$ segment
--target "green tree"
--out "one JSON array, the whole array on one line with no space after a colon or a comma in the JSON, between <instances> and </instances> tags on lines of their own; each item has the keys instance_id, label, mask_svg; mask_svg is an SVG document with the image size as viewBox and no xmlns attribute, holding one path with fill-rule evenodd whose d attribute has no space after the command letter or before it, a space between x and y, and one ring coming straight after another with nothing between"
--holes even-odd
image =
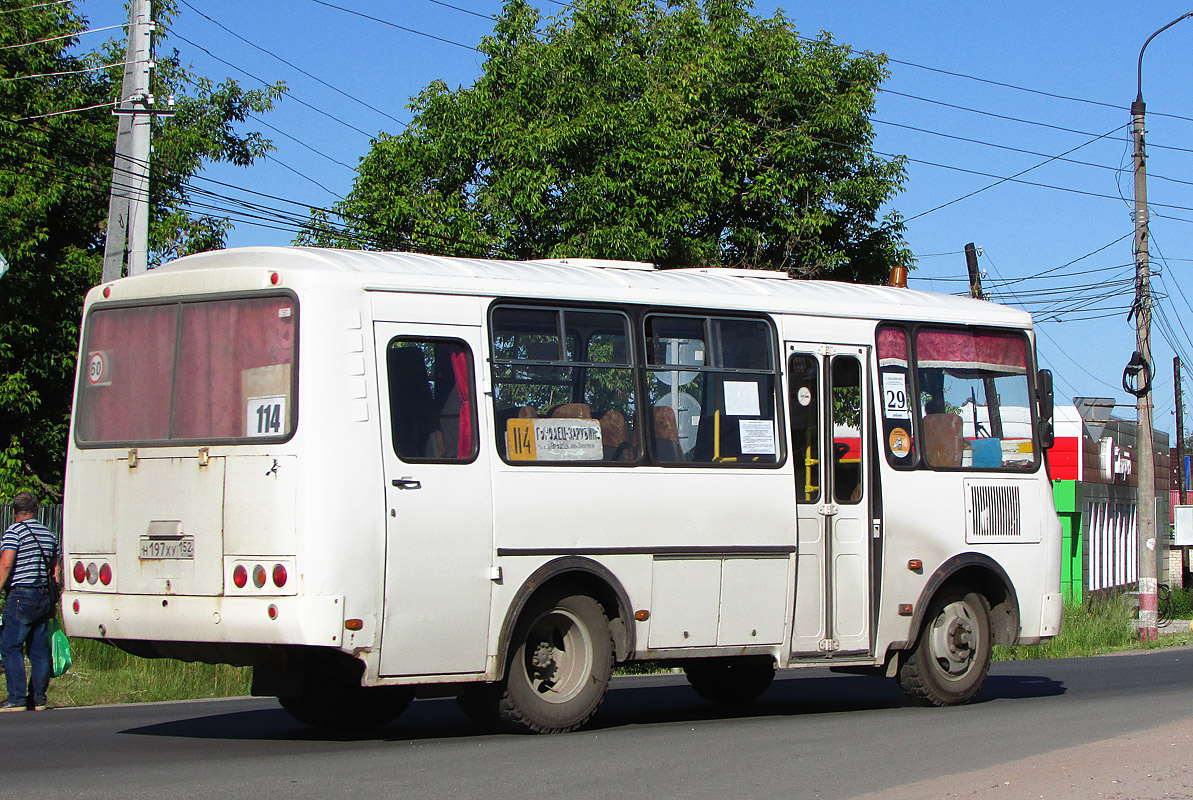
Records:
<instances>
[{"instance_id":1,"label":"green tree","mask_svg":"<svg viewBox=\"0 0 1193 800\"><path fill-rule=\"evenodd\" d=\"M897 213L879 219L880 207L900 190L905 174L903 159L885 160L873 153L871 121L876 87L886 75L883 56L853 53L826 35L806 43L781 13L767 20L751 15L749 0L577 0L561 18L544 21L525 0L510 0L480 49L487 57L481 77L468 89L433 83L413 100L414 121L404 133L381 136L363 160L351 195L334 209L344 225L316 213L300 242L351 247L364 240L380 247L459 255L492 253L516 257L600 257L652 261L663 266L728 266L786 270L795 275L866 281L884 280L891 266L910 262Z\"/></svg>"},{"instance_id":2,"label":"green tree","mask_svg":"<svg viewBox=\"0 0 1193 800\"><path fill-rule=\"evenodd\" d=\"M103 67L124 62L124 42L109 42L93 52L78 52L72 35L88 27L72 3L42 5L20 0L0 0L0 250L11 266L0 280L0 495L28 487L51 499L60 492L83 295L99 281L116 131L110 103L120 92L122 67ZM176 116L155 120L151 180L151 261L221 246L230 224L225 218L198 215L188 210L191 178L210 160L248 165L272 147L257 134L238 134L234 127L251 112L267 112L284 89L279 85L248 92L231 80L217 84L184 68L177 51L165 54L158 38L153 90L158 99L174 95ZM174 13L173 1L154 3L159 30L164 31Z\"/></svg>"}]
</instances>

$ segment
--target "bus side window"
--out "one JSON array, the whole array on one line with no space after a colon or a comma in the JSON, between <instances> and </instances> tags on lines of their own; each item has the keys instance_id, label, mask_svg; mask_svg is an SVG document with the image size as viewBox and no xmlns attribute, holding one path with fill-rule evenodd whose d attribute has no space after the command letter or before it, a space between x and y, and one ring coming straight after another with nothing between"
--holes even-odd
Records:
<instances>
[{"instance_id":1,"label":"bus side window","mask_svg":"<svg viewBox=\"0 0 1193 800\"><path fill-rule=\"evenodd\" d=\"M471 461L475 454L475 407L471 365L467 348L462 342L439 340L404 340L391 341L387 354L388 380L394 452L404 461Z\"/></svg>"},{"instance_id":2,"label":"bus side window","mask_svg":"<svg viewBox=\"0 0 1193 800\"><path fill-rule=\"evenodd\" d=\"M631 464L641 459L642 449L636 385L629 333L629 319L624 312L603 309L541 308L518 306L496 306L492 311L494 435L498 454L509 464L553 463L558 465Z\"/></svg>"},{"instance_id":3,"label":"bus side window","mask_svg":"<svg viewBox=\"0 0 1193 800\"><path fill-rule=\"evenodd\" d=\"M655 460L664 464L688 463L731 467L776 464L780 458L777 413L773 330L765 319L669 315L649 315L645 321L648 385Z\"/></svg>"},{"instance_id":4,"label":"bus side window","mask_svg":"<svg viewBox=\"0 0 1193 800\"><path fill-rule=\"evenodd\" d=\"M819 364L813 356L805 354L793 354L789 361L791 396L791 421L797 492L797 503L818 503L820 496L820 459L819 433L821 425L819 417L820 395Z\"/></svg>"}]
</instances>

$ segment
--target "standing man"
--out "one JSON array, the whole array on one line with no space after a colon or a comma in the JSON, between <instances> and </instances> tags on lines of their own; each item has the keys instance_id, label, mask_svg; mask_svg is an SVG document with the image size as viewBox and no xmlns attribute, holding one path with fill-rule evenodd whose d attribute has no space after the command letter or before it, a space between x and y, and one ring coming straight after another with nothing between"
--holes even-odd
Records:
<instances>
[{"instance_id":1,"label":"standing man","mask_svg":"<svg viewBox=\"0 0 1193 800\"><path fill-rule=\"evenodd\" d=\"M61 583L60 551L56 536L36 519L38 504L31 492L23 491L15 495L12 502L15 521L0 538L0 585L7 585L8 592L3 611L3 627L0 631L0 651L7 684L7 697L0 705L0 712L32 710L45 710L47 701L46 695L51 675L51 655L46 634L46 624L55 612L49 590L49 580ZM28 696L23 649L27 646L31 669L29 681L32 691Z\"/></svg>"}]
</instances>

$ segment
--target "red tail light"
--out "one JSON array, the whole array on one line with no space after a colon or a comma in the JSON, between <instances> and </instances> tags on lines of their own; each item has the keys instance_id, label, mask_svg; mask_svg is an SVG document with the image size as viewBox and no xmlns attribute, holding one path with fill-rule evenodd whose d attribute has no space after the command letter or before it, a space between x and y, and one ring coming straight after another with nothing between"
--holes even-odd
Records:
<instances>
[{"instance_id":1,"label":"red tail light","mask_svg":"<svg viewBox=\"0 0 1193 800\"><path fill-rule=\"evenodd\" d=\"M275 586L279 588L283 587L286 584L288 577L287 571L284 565L280 564L276 564L273 568L272 573L272 579Z\"/></svg>"},{"instance_id":2,"label":"red tail light","mask_svg":"<svg viewBox=\"0 0 1193 800\"><path fill-rule=\"evenodd\" d=\"M248 574L246 568L242 565L237 565L234 569L232 575L234 585L238 588L243 588L246 586L248 579Z\"/></svg>"},{"instance_id":3,"label":"red tail light","mask_svg":"<svg viewBox=\"0 0 1193 800\"><path fill-rule=\"evenodd\" d=\"M75 563L72 573L74 581L79 584L83 583L86 578L86 566L80 561Z\"/></svg>"},{"instance_id":4,"label":"red tail light","mask_svg":"<svg viewBox=\"0 0 1193 800\"><path fill-rule=\"evenodd\" d=\"M108 563L104 563L99 570L99 581L105 586L110 585L112 578L112 569Z\"/></svg>"}]
</instances>

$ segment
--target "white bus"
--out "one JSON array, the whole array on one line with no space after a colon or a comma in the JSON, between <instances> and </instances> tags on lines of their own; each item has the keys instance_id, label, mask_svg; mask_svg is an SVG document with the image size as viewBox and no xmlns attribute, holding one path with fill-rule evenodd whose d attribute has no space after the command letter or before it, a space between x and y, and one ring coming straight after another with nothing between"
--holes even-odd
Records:
<instances>
[{"instance_id":1,"label":"white bus","mask_svg":"<svg viewBox=\"0 0 1193 800\"><path fill-rule=\"evenodd\" d=\"M1051 381L1036 369L1030 316L992 303L890 287L793 280L780 273L728 269L657 270L645 264L580 260L521 262L298 248L243 248L197 255L92 289L86 300L66 478L64 614L69 635L102 639L137 655L252 666L254 694L273 697L305 723L342 728L387 723L415 697L456 695L468 714L537 733L573 730L593 717L616 664L648 660L684 669L697 693L714 702L747 702L766 690L777 668L816 666L886 674L917 701L947 706L971 700L987 676L992 644L1034 643L1057 634L1060 620L1060 532L1043 454L1051 439Z\"/></svg>"}]
</instances>

